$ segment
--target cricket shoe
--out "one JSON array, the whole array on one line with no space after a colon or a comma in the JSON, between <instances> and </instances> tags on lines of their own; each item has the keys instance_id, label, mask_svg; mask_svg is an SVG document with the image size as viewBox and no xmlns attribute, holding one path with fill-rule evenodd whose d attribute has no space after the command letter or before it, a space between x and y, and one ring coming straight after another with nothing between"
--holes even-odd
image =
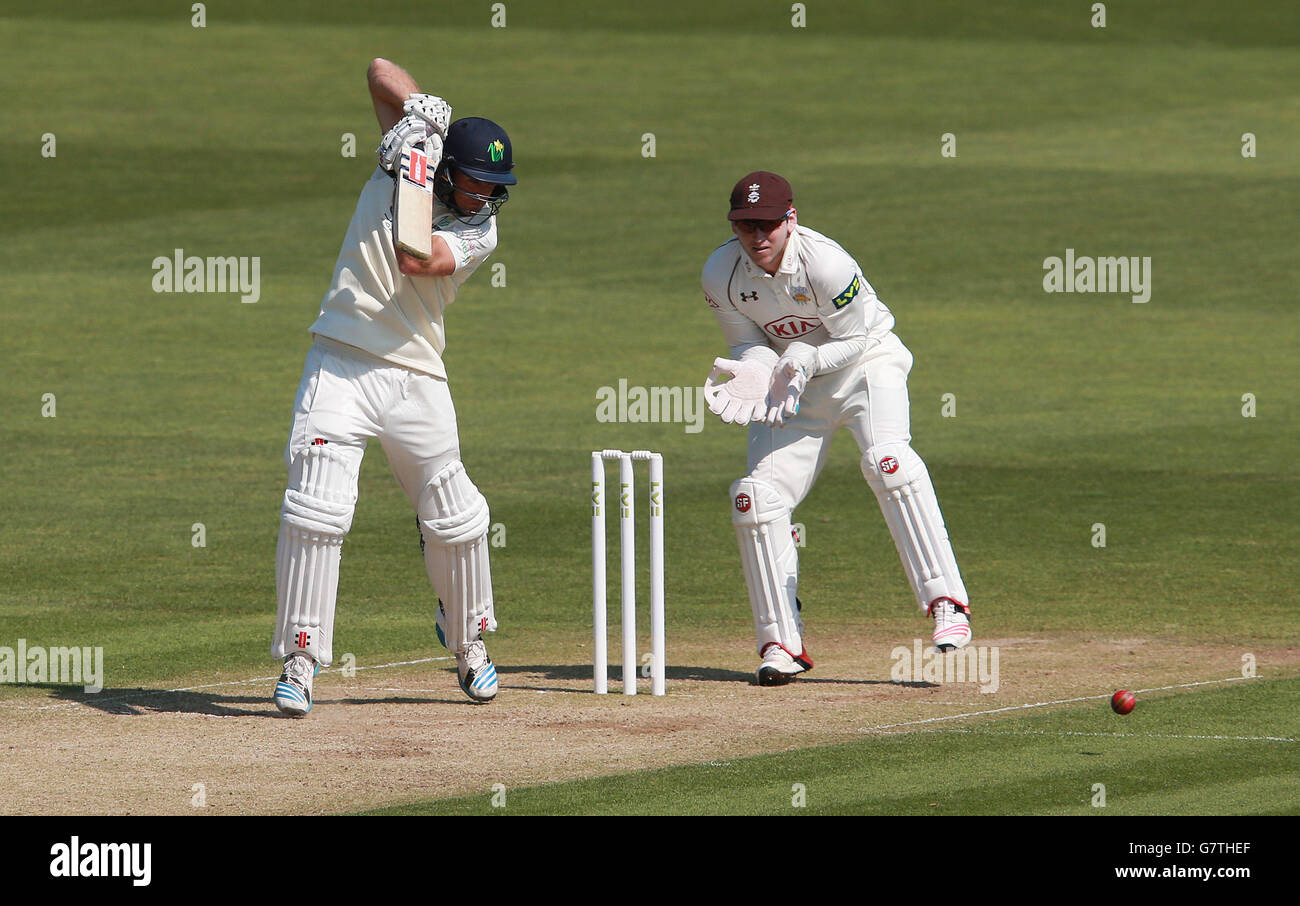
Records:
<instances>
[{"instance_id":1,"label":"cricket shoe","mask_svg":"<svg viewBox=\"0 0 1300 906\"><path fill-rule=\"evenodd\" d=\"M487 653L485 643L480 639L467 644L456 655L459 685L468 697L478 703L485 703L492 700L498 693L498 683L496 669Z\"/></svg>"},{"instance_id":2,"label":"cricket shoe","mask_svg":"<svg viewBox=\"0 0 1300 906\"><path fill-rule=\"evenodd\" d=\"M797 657L792 655L788 650L776 642L768 642L762 650L762 663L757 672L758 684L764 686L776 686L788 684L798 675L812 669L814 664L805 647Z\"/></svg>"},{"instance_id":3,"label":"cricket shoe","mask_svg":"<svg viewBox=\"0 0 1300 906\"><path fill-rule=\"evenodd\" d=\"M300 717L305 715L312 709L312 686L315 675L319 673L319 664L306 654L297 653L287 657L284 662L284 670L274 691L273 701L280 711L291 716Z\"/></svg>"},{"instance_id":4,"label":"cricket shoe","mask_svg":"<svg viewBox=\"0 0 1300 906\"><path fill-rule=\"evenodd\" d=\"M930 603L929 613L934 619L933 641L938 652L948 652L963 648L970 642L972 637L969 606L947 597L941 597Z\"/></svg>"}]
</instances>

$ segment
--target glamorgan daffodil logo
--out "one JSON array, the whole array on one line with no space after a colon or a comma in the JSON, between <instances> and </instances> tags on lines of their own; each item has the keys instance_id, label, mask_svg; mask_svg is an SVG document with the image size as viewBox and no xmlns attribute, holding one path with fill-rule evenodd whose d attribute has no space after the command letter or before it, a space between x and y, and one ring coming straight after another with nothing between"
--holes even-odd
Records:
<instances>
[{"instance_id":1,"label":"glamorgan daffodil logo","mask_svg":"<svg viewBox=\"0 0 1300 906\"><path fill-rule=\"evenodd\" d=\"M499 140L494 140L488 147L489 156L492 162L502 162L504 155L504 144Z\"/></svg>"}]
</instances>

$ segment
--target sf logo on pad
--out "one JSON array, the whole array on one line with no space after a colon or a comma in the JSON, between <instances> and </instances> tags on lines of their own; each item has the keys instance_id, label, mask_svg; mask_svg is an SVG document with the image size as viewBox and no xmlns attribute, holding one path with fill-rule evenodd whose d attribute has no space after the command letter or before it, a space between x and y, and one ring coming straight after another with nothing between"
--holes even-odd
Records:
<instances>
[{"instance_id":1,"label":"sf logo on pad","mask_svg":"<svg viewBox=\"0 0 1300 906\"><path fill-rule=\"evenodd\" d=\"M737 510L743 513L749 511L751 504L750 497L746 494L741 493L735 499L735 505Z\"/></svg>"},{"instance_id":2,"label":"sf logo on pad","mask_svg":"<svg viewBox=\"0 0 1300 906\"><path fill-rule=\"evenodd\" d=\"M892 474L897 471L899 465L898 461L895 457L889 456L881 460L879 464L881 471L886 474Z\"/></svg>"}]
</instances>

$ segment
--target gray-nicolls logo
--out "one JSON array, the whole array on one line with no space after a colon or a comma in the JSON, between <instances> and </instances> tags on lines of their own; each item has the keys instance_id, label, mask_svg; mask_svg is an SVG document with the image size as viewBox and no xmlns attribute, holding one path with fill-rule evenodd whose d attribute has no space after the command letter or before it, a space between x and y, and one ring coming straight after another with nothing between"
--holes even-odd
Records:
<instances>
[{"instance_id":1,"label":"gray-nicolls logo","mask_svg":"<svg viewBox=\"0 0 1300 906\"><path fill-rule=\"evenodd\" d=\"M148 886L151 881L151 843L105 843L81 842L79 836L72 836L69 843L56 843L50 848L51 860L49 869L52 877L131 877L133 886L139 887Z\"/></svg>"}]
</instances>

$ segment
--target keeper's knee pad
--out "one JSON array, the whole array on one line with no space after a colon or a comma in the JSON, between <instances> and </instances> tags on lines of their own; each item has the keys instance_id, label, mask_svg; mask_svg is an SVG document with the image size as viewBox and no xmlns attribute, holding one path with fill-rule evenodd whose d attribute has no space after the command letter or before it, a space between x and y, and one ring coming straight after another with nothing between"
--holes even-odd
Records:
<instances>
[{"instance_id":1,"label":"keeper's knee pad","mask_svg":"<svg viewBox=\"0 0 1300 906\"><path fill-rule=\"evenodd\" d=\"M968 601L934 490L925 464L906 442L892 442L873 445L861 459L862 472L877 498L920 608L926 612L935 599L948 597L966 606Z\"/></svg>"},{"instance_id":2,"label":"keeper's knee pad","mask_svg":"<svg viewBox=\"0 0 1300 906\"><path fill-rule=\"evenodd\" d=\"M803 651L801 616L796 603L798 567L797 553L792 533L789 508L778 490L760 479L742 478L731 485L732 514L741 560L754 618L759 651L771 642L780 643L795 657Z\"/></svg>"}]
</instances>

